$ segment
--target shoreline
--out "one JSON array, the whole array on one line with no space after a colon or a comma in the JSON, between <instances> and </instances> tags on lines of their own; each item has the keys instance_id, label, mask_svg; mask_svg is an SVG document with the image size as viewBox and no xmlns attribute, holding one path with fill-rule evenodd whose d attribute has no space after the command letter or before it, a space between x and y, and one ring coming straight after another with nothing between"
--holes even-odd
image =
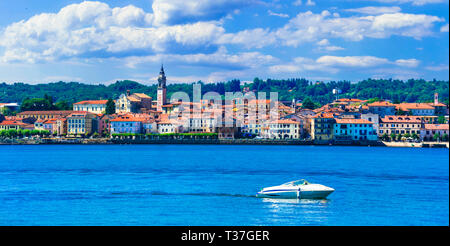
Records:
<instances>
[{"instance_id":1,"label":"shoreline","mask_svg":"<svg viewBox=\"0 0 450 246\"><path fill-rule=\"evenodd\" d=\"M344 142L322 143L318 143L311 140L284 140L242 139L113 139L108 138L90 139L44 139L4 139L0 140L0 145L112 145L135 144L166 144L181 145L185 144L196 145L293 145L316 146L360 146L375 147L420 148L449 148L449 142L422 142L418 143L402 142L385 142L381 141L363 142Z\"/></svg>"}]
</instances>

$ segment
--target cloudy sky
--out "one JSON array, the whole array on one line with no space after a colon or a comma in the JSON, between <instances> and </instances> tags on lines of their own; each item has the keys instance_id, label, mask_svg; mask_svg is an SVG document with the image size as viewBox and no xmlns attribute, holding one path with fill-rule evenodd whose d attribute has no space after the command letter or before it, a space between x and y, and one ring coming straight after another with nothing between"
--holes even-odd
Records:
<instances>
[{"instance_id":1,"label":"cloudy sky","mask_svg":"<svg viewBox=\"0 0 450 246\"><path fill-rule=\"evenodd\" d=\"M105 0L101 1L47 0L15 0L11 1L0 1L0 82L42 83L62 80L89 83L109 83L123 79L130 79L149 84L155 83L161 63L164 63L169 82L216 82L236 78L249 82L255 78L288 78L297 77L325 81L344 79L354 81L367 78L399 78L449 79L449 0L208 0Z\"/></svg>"}]
</instances>

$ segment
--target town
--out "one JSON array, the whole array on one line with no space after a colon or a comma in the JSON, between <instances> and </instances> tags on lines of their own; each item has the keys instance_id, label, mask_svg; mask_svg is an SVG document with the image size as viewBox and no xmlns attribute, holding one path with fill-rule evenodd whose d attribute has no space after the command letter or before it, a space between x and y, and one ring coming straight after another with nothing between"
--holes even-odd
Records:
<instances>
[{"instance_id":1,"label":"town","mask_svg":"<svg viewBox=\"0 0 450 246\"><path fill-rule=\"evenodd\" d=\"M52 139L58 142L70 139L101 139L105 140L124 139L132 140L137 139L212 139L221 140L252 139L253 143L260 141L304 141L315 144L371 145L382 142L389 146L416 146L426 142L445 143L448 148L449 132L449 106L439 102L439 96L436 92L432 103L395 103L385 100L372 101L353 98L338 98L332 102L315 109L309 109L300 101L279 101L273 98L267 99L246 96L233 98L228 104L210 98L192 102L184 100L168 100L167 96L166 75L162 66L158 79L157 100L143 93L132 93L128 90L114 100L102 100L96 99L81 101L73 104L73 110L22 111L13 116L0 114L0 138L2 143L17 143L19 139L33 140ZM19 103L0 103L0 110L19 110Z\"/></svg>"}]
</instances>

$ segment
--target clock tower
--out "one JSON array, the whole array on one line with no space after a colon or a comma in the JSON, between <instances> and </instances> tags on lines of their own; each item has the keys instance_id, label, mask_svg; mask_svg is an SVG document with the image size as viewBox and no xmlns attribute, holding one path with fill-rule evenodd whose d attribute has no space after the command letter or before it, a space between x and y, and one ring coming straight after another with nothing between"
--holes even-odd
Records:
<instances>
[{"instance_id":1,"label":"clock tower","mask_svg":"<svg viewBox=\"0 0 450 246\"><path fill-rule=\"evenodd\" d=\"M163 66L161 66L161 70L159 75L158 78L157 98L157 109L158 111L162 111L162 106L166 104L166 96L167 92L166 83L166 78Z\"/></svg>"}]
</instances>

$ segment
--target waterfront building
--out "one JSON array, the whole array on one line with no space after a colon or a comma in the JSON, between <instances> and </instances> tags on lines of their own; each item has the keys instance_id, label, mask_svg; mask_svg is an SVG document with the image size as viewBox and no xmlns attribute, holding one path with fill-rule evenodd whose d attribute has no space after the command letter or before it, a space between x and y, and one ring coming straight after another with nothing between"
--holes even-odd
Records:
<instances>
[{"instance_id":1,"label":"waterfront building","mask_svg":"<svg viewBox=\"0 0 450 246\"><path fill-rule=\"evenodd\" d=\"M373 127L373 123L365 119L341 119L337 118L333 128L334 130L333 136L335 141L376 141L378 138L377 133Z\"/></svg>"},{"instance_id":2,"label":"waterfront building","mask_svg":"<svg viewBox=\"0 0 450 246\"><path fill-rule=\"evenodd\" d=\"M299 122L299 137L302 138L306 138L308 134L308 133L306 130L306 124L309 124L309 118L302 114L296 113L298 114L290 114L280 118L281 119L287 119Z\"/></svg>"},{"instance_id":3,"label":"waterfront building","mask_svg":"<svg viewBox=\"0 0 450 246\"><path fill-rule=\"evenodd\" d=\"M105 113L106 109L106 104L108 100L89 100L85 101L81 101L73 104L73 111L84 111L93 113L97 114L101 114Z\"/></svg>"},{"instance_id":4,"label":"waterfront building","mask_svg":"<svg viewBox=\"0 0 450 246\"><path fill-rule=\"evenodd\" d=\"M98 133L100 133L104 135L108 135L110 132L111 124L111 120L116 118L118 116L115 114L111 115L107 115L105 114L103 115L99 115L98 126Z\"/></svg>"},{"instance_id":5,"label":"waterfront building","mask_svg":"<svg viewBox=\"0 0 450 246\"><path fill-rule=\"evenodd\" d=\"M364 119L369 121L373 123L373 128L378 134L379 130L379 124L380 118L378 114L366 113L368 114L361 114L360 117L362 119Z\"/></svg>"},{"instance_id":6,"label":"waterfront building","mask_svg":"<svg viewBox=\"0 0 450 246\"><path fill-rule=\"evenodd\" d=\"M449 125L447 124L424 124L424 128L420 130L420 138L424 141L435 141L434 136L437 134L441 140L445 135L448 138L444 141L448 141L449 131Z\"/></svg>"},{"instance_id":7,"label":"waterfront building","mask_svg":"<svg viewBox=\"0 0 450 246\"><path fill-rule=\"evenodd\" d=\"M377 114L381 117L383 117L387 115L395 115L396 111L396 105L391 103L387 101L382 101L380 102L374 102L367 105L368 106L368 110L370 113Z\"/></svg>"},{"instance_id":8,"label":"waterfront building","mask_svg":"<svg viewBox=\"0 0 450 246\"><path fill-rule=\"evenodd\" d=\"M20 119L33 118L36 120L43 119L41 120L47 119L51 119L64 118L73 113L75 111L71 111L67 110L68 111L25 111L17 114L17 117Z\"/></svg>"},{"instance_id":9,"label":"waterfront building","mask_svg":"<svg viewBox=\"0 0 450 246\"><path fill-rule=\"evenodd\" d=\"M42 125L43 129L51 133L52 134L57 133L57 119L50 119L48 120L44 120L43 124Z\"/></svg>"},{"instance_id":10,"label":"waterfront building","mask_svg":"<svg viewBox=\"0 0 450 246\"><path fill-rule=\"evenodd\" d=\"M185 129L189 131L189 132L200 133L213 133L218 125L217 119L218 121L217 115L214 115L214 113L202 112L203 113L195 114L191 115L186 121L189 125L184 124Z\"/></svg>"},{"instance_id":11,"label":"waterfront building","mask_svg":"<svg viewBox=\"0 0 450 246\"><path fill-rule=\"evenodd\" d=\"M115 118L110 120L111 127L110 129L110 133L113 134L120 134L124 133L139 134L143 132L143 121L146 119L143 117L138 117L132 114L124 114L126 115L121 115Z\"/></svg>"},{"instance_id":12,"label":"waterfront building","mask_svg":"<svg viewBox=\"0 0 450 246\"><path fill-rule=\"evenodd\" d=\"M67 134L73 136L85 135L86 136L98 131L98 117L96 114L88 112L74 112L68 116L67 117Z\"/></svg>"},{"instance_id":13,"label":"waterfront building","mask_svg":"<svg viewBox=\"0 0 450 246\"><path fill-rule=\"evenodd\" d=\"M310 133L311 139L318 143L324 143L331 142L333 139L333 128L335 121L336 123L335 116L335 115L331 113L324 113L322 112L310 118L310 126L311 128Z\"/></svg>"},{"instance_id":14,"label":"waterfront building","mask_svg":"<svg viewBox=\"0 0 450 246\"><path fill-rule=\"evenodd\" d=\"M183 132L183 128L182 123L177 120L168 118L167 115L162 115L161 119L157 124L158 133L160 134L171 133L179 133Z\"/></svg>"},{"instance_id":15,"label":"waterfront building","mask_svg":"<svg viewBox=\"0 0 450 246\"><path fill-rule=\"evenodd\" d=\"M65 118L60 118L56 119L56 134L59 136L65 136L67 133L67 119Z\"/></svg>"},{"instance_id":16,"label":"waterfront building","mask_svg":"<svg viewBox=\"0 0 450 246\"><path fill-rule=\"evenodd\" d=\"M284 119L286 120L279 120L271 121L264 123L262 135L264 138L271 139L299 139L300 137L300 123L296 121L288 119Z\"/></svg>"},{"instance_id":17,"label":"waterfront building","mask_svg":"<svg viewBox=\"0 0 450 246\"><path fill-rule=\"evenodd\" d=\"M147 118L149 119L145 119L142 123L143 129L143 133L147 134L152 133L158 133L158 126L156 120L153 118Z\"/></svg>"},{"instance_id":18,"label":"waterfront building","mask_svg":"<svg viewBox=\"0 0 450 246\"><path fill-rule=\"evenodd\" d=\"M381 136L385 133L389 135L393 133L394 134L415 134L419 135L422 127L423 121L420 116L402 116L391 115L380 118L378 135Z\"/></svg>"},{"instance_id":19,"label":"waterfront building","mask_svg":"<svg viewBox=\"0 0 450 246\"><path fill-rule=\"evenodd\" d=\"M54 133L58 133L58 122L57 124L58 119L62 119L60 118L56 119L44 119L46 120L41 119L34 122L34 129L42 131L43 130L48 131L53 134Z\"/></svg>"},{"instance_id":20,"label":"waterfront building","mask_svg":"<svg viewBox=\"0 0 450 246\"><path fill-rule=\"evenodd\" d=\"M115 112L118 113L140 113L145 112L152 109L152 98L147 95L143 93L136 93L130 94L130 93L129 89L126 94L121 94L118 99L117 99L115 104L116 108Z\"/></svg>"}]
</instances>

